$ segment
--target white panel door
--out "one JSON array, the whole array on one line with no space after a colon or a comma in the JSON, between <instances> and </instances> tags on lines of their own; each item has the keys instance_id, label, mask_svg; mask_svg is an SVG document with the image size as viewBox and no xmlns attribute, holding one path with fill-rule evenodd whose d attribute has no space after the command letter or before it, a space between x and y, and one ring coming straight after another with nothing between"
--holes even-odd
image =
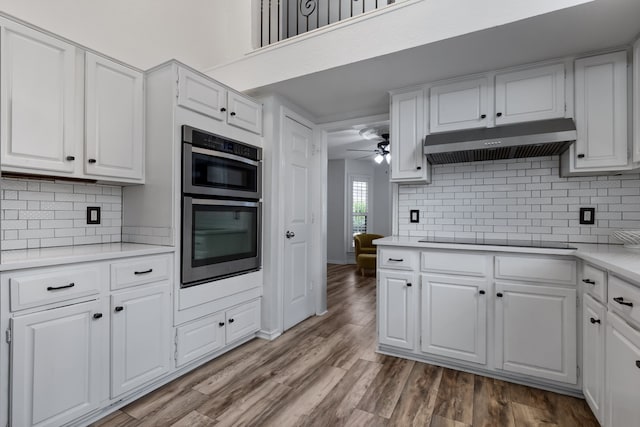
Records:
<instances>
[{"instance_id":1,"label":"white panel door","mask_svg":"<svg viewBox=\"0 0 640 427\"><path fill-rule=\"evenodd\" d=\"M100 391L100 377L102 364L106 362L101 353L107 330L105 320L101 315L99 301L92 301L13 318L11 322L13 332L11 378L11 426L60 426L98 408L102 397Z\"/></svg>"},{"instance_id":2,"label":"white panel door","mask_svg":"<svg viewBox=\"0 0 640 427\"><path fill-rule=\"evenodd\" d=\"M261 319L261 303L259 299L231 309L226 312L226 343L231 343L241 338L247 337L260 329Z\"/></svg>"},{"instance_id":3,"label":"white panel door","mask_svg":"<svg viewBox=\"0 0 640 427\"><path fill-rule=\"evenodd\" d=\"M112 333L111 340L111 397L114 398L124 393L132 390L160 376L169 371L169 362L172 355L170 328L171 321L170 296L170 288L167 282L161 282L161 284L148 286L134 290L114 293L111 298Z\"/></svg>"},{"instance_id":4,"label":"white panel door","mask_svg":"<svg viewBox=\"0 0 640 427\"><path fill-rule=\"evenodd\" d=\"M495 110L496 114L495 121L497 125L565 117L565 71L564 64L555 64L547 66L499 74L495 78Z\"/></svg>"},{"instance_id":5,"label":"white panel door","mask_svg":"<svg viewBox=\"0 0 640 427\"><path fill-rule=\"evenodd\" d=\"M70 176L76 169L75 164L81 161L81 148L78 143L82 126L74 117L76 105L76 47L5 19L0 19L0 50L1 54L0 69L1 159L3 170L19 171L23 168L30 173L62 173Z\"/></svg>"},{"instance_id":6,"label":"white panel door","mask_svg":"<svg viewBox=\"0 0 640 427\"><path fill-rule=\"evenodd\" d=\"M504 370L571 384L575 384L577 380L576 329L576 290L566 288L496 282L495 311L496 368Z\"/></svg>"},{"instance_id":7,"label":"white panel door","mask_svg":"<svg viewBox=\"0 0 640 427\"><path fill-rule=\"evenodd\" d=\"M284 189L285 221L286 235L280 237L284 239L284 329L286 330L315 313L310 270L311 230L311 205L310 194L311 160L313 143L312 138L312 130L290 118L285 116L283 134L284 174Z\"/></svg>"},{"instance_id":8,"label":"white panel door","mask_svg":"<svg viewBox=\"0 0 640 427\"><path fill-rule=\"evenodd\" d=\"M86 53L85 109L86 125L85 148L85 171L87 175L92 175L139 180L143 179L144 145L144 79L142 73L91 53Z\"/></svg>"},{"instance_id":9,"label":"white panel door","mask_svg":"<svg viewBox=\"0 0 640 427\"><path fill-rule=\"evenodd\" d=\"M378 270L378 338L379 344L392 346L411 350L415 348L415 327L417 323L416 312L417 298L418 278L416 274L412 273Z\"/></svg>"},{"instance_id":10,"label":"white panel door","mask_svg":"<svg viewBox=\"0 0 640 427\"><path fill-rule=\"evenodd\" d=\"M227 116L226 95L226 89L222 86L207 78L189 70L183 68L179 68L178 73L178 105L191 110L221 121L225 121Z\"/></svg>"},{"instance_id":11,"label":"white panel door","mask_svg":"<svg viewBox=\"0 0 640 427\"><path fill-rule=\"evenodd\" d=\"M628 155L627 112L627 55L625 51L581 59L575 61L575 117L577 132L575 170L590 168L601 168L627 165Z\"/></svg>"},{"instance_id":12,"label":"white panel door","mask_svg":"<svg viewBox=\"0 0 640 427\"><path fill-rule=\"evenodd\" d=\"M422 332L421 351L429 353L482 364L486 364L487 322L487 290L488 286L485 280L477 280L465 278L428 275L422 275L421 318Z\"/></svg>"},{"instance_id":13,"label":"white panel door","mask_svg":"<svg viewBox=\"0 0 640 427\"><path fill-rule=\"evenodd\" d=\"M390 142L391 160L391 179L397 181L418 181L427 179L427 163L423 151L423 141L426 133L424 112L425 102L424 94L422 90L393 95L391 102L391 124L390 128L391 134Z\"/></svg>"},{"instance_id":14,"label":"white panel door","mask_svg":"<svg viewBox=\"0 0 640 427\"><path fill-rule=\"evenodd\" d=\"M430 129L431 133L473 128L479 128L486 127L488 123L488 78L479 78L431 87L430 92Z\"/></svg>"},{"instance_id":15,"label":"white panel door","mask_svg":"<svg viewBox=\"0 0 640 427\"><path fill-rule=\"evenodd\" d=\"M227 120L229 124L249 131L258 134L262 134L262 105L254 101L233 92L228 92L228 116Z\"/></svg>"},{"instance_id":16,"label":"white panel door","mask_svg":"<svg viewBox=\"0 0 640 427\"><path fill-rule=\"evenodd\" d=\"M609 427L622 427L637 426L640 419L640 332L632 327L615 314L609 313L607 317L606 356L606 420L605 425Z\"/></svg>"},{"instance_id":17,"label":"white panel door","mask_svg":"<svg viewBox=\"0 0 640 427\"><path fill-rule=\"evenodd\" d=\"M603 424L604 418L604 403L605 385L604 381L605 367L605 324L606 308L588 295L584 295L582 328L583 332L583 392L585 399L600 423Z\"/></svg>"},{"instance_id":18,"label":"white panel door","mask_svg":"<svg viewBox=\"0 0 640 427\"><path fill-rule=\"evenodd\" d=\"M224 313L217 313L215 314L179 327L177 328L176 337L177 341L176 346L176 366L180 367L199 358L212 353L224 347L225 343L225 338L226 322Z\"/></svg>"}]
</instances>

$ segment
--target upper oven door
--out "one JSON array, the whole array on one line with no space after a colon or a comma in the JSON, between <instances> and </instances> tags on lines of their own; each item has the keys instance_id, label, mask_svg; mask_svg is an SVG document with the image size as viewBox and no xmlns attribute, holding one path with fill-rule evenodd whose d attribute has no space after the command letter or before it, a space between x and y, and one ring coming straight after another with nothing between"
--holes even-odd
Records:
<instances>
[{"instance_id":1,"label":"upper oven door","mask_svg":"<svg viewBox=\"0 0 640 427\"><path fill-rule=\"evenodd\" d=\"M261 199L261 179L262 173L261 162L255 161L231 154L214 151L184 143L183 148L183 193L239 198L256 199Z\"/></svg>"}]
</instances>

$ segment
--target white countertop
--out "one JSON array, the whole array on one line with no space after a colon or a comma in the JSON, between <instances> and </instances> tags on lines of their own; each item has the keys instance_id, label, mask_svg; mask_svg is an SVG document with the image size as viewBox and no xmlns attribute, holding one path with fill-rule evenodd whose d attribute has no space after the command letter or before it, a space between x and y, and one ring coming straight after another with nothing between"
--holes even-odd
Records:
<instances>
[{"instance_id":1,"label":"white countertop","mask_svg":"<svg viewBox=\"0 0 640 427\"><path fill-rule=\"evenodd\" d=\"M535 254L575 256L597 267L604 269L633 281L640 286L640 250L628 249L621 245L571 243L577 249L556 249L481 245L446 243L431 243L419 242L422 237L391 236L372 241L375 245L384 246L395 246L417 248L426 248L456 250L464 250L494 252L523 253Z\"/></svg>"},{"instance_id":2,"label":"white countertop","mask_svg":"<svg viewBox=\"0 0 640 427\"><path fill-rule=\"evenodd\" d=\"M55 247L34 249L10 250L0 252L0 271L8 271L13 270L83 262L98 261L128 257L174 252L175 247L131 243L107 243L99 244Z\"/></svg>"}]
</instances>

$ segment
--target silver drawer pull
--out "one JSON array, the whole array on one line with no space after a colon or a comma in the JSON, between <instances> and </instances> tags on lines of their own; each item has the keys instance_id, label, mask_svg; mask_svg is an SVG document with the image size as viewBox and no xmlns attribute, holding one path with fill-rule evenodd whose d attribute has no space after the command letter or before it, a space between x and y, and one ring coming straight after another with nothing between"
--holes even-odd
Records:
<instances>
[{"instance_id":1,"label":"silver drawer pull","mask_svg":"<svg viewBox=\"0 0 640 427\"><path fill-rule=\"evenodd\" d=\"M74 283L70 283L70 284L56 287L52 286L47 287L47 291L53 291L65 289L71 288L75 286L75 284Z\"/></svg>"}]
</instances>

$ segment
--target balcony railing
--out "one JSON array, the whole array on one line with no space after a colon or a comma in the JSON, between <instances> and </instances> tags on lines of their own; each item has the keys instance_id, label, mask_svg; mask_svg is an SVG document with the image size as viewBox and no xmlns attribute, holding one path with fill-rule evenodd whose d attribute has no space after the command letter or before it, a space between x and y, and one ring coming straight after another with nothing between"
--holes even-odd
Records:
<instances>
[{"instance_id":1,"label":"balcony railing","mask_svg":"<svg viewBox=\"0 0 640 427\"><path fill-rule=\"evenodd\" d=\"M260 0L260 46L266 46L291 37L328 25L387 6L400 0Z\"/></svg>"}]
</instances>

